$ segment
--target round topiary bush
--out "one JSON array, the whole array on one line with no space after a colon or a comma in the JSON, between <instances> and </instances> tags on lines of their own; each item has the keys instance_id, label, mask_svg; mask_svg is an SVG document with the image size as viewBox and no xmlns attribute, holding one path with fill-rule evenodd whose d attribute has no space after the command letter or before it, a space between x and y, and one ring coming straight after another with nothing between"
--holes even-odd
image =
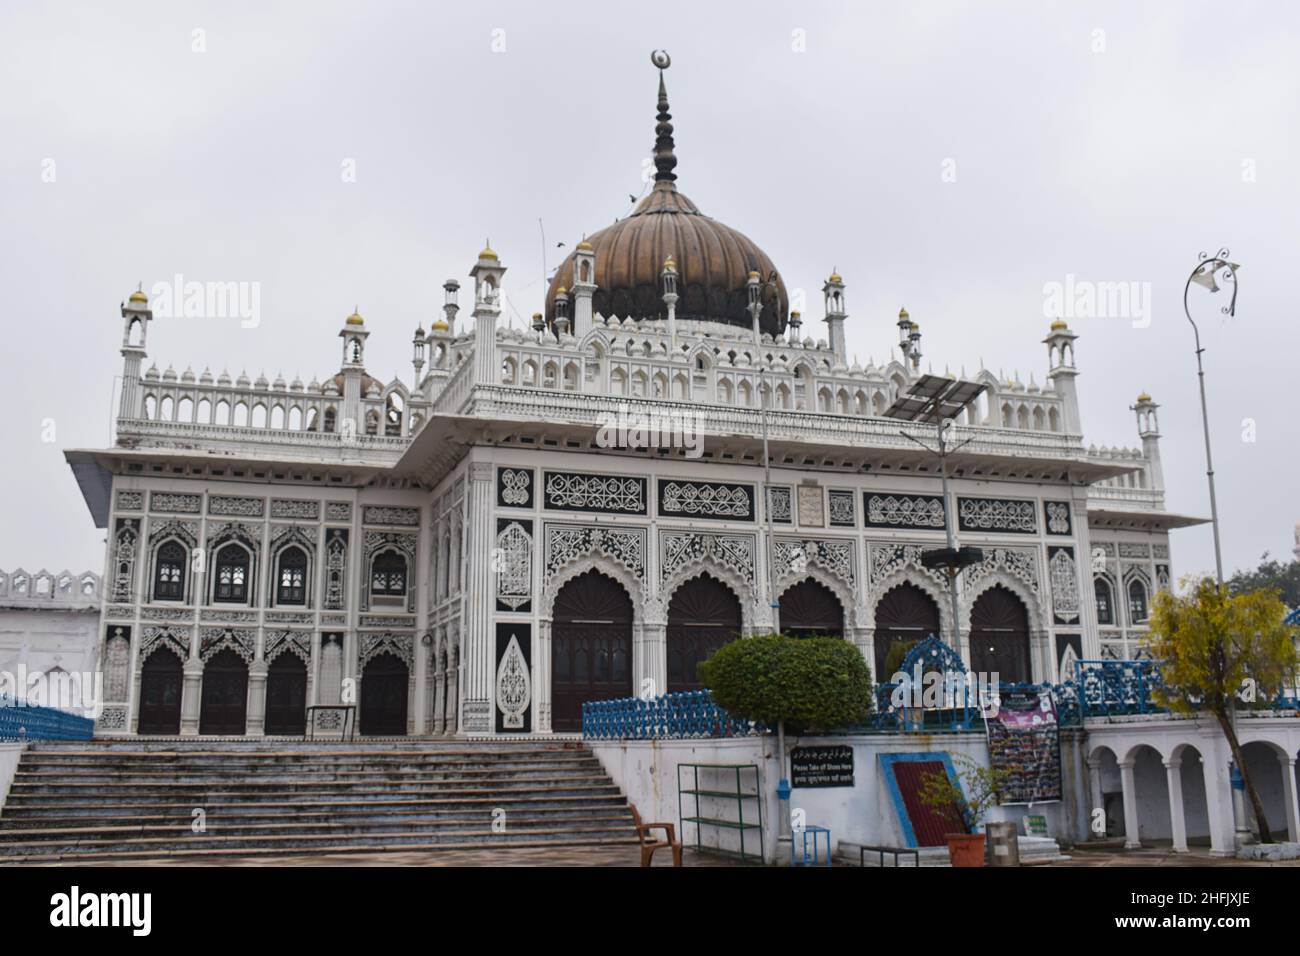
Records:
<instances>
[{"instance_id":1,"label":"round topiary bush","mask_svg":"<svg viewBox=\"0 0 1300 956\"><path fill-rule=\"evenodd\" d=\"M863 722L871 710L871 675L865 660L853 644L838 637L798 638L775 634L739 639L727 644L699 666L700 676L718 704L736 718L765 722L772 727L783 721L809 728L831 729Z\"/></svg>"}]
</instances>

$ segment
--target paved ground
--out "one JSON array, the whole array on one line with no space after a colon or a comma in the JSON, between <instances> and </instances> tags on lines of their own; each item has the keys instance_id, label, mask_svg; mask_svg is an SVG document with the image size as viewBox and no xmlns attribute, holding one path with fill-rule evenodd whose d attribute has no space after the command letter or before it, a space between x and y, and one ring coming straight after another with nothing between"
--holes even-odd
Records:
<instances>
[{"instance_id":1,"label":"paved ground","mask_svg":"<svg viewBox=\"0 0 1300 956\"><path fill-rule=\"evenodd\" d=\"M1244 861L1235 859L1210 856L1208 848L1192 847L1191 852L1183 854L1174 853L1169 845L1159 846L1145 846L1139 850L1124 850L1120 848L1078 848L1068 851L1071 860L1050 865L1068 867L1184 867L1229 866L1259 867L1263 866L1292 867L1300 866L1300 861L1266 862Z\"/></svg>"}]
</instances>

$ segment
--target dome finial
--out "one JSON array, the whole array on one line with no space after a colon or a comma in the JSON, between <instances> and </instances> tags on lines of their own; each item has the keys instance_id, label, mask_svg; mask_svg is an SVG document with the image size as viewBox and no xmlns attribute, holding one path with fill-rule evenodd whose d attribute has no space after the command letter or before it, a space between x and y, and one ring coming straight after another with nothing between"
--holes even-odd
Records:
<instances>
[{"instance_id":1,"label":"dome finial","mask_svg":"<svg viewBox=\"0 0 1300 956\"><path fill-rule=\"evenodd\" d=\"M671 64L670 56L663 50L654 50L651 55L651 61L660 70L658 98L658 108L654 154L654 161L656 169L655 182L672 184L677 177L673 171L677 163L674 153L673 129L663 73Z\"/></svg>"}]
</instances>

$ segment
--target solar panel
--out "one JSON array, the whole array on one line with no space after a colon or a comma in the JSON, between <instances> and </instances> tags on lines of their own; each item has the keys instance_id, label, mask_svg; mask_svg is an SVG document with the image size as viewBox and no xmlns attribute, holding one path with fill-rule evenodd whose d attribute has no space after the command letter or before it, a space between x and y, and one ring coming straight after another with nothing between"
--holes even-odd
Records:
<instances>
[{"instance_id":1,"label":"solar panel","mask_svg":"<svg viewBox=\"0 0 1300 956\"><path fill-rule=\"evenodd\" d=\"M985 390L985 384L933 375L924 375L909 388L907 395L900 396L884 413L885 417L911 422L936 424L946 419L954 418Z\"/></svg>"}]
</instances>

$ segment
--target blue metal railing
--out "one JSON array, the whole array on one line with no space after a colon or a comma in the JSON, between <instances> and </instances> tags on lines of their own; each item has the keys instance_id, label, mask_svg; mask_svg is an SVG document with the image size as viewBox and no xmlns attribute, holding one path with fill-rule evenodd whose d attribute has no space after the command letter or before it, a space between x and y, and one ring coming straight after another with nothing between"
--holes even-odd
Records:
<instances>
[{"instance_id":1,"label":"blue metal railing","mask_svg":"<svg viewBox=\"0 0 1300 956\"><path fill-rule=\"evenodd\" d=\"M94 720L48 707L28 705L8 695L0 694L0 741L65 740L89 740L93 736Z\"/></svg>"},{"instance_id":2,"label":"blue metal railing","mask_svg":"<svg viewBox=\"0 0 1300 956\"><path fill-rule=\"evenodd\" d=\"M714 701L708 690L669 694L646 700L634 697L583 703L582 732L584 739L697 739L754 736L765 732L762 724L733 718Z\"/></svg>"}]
</instances>

